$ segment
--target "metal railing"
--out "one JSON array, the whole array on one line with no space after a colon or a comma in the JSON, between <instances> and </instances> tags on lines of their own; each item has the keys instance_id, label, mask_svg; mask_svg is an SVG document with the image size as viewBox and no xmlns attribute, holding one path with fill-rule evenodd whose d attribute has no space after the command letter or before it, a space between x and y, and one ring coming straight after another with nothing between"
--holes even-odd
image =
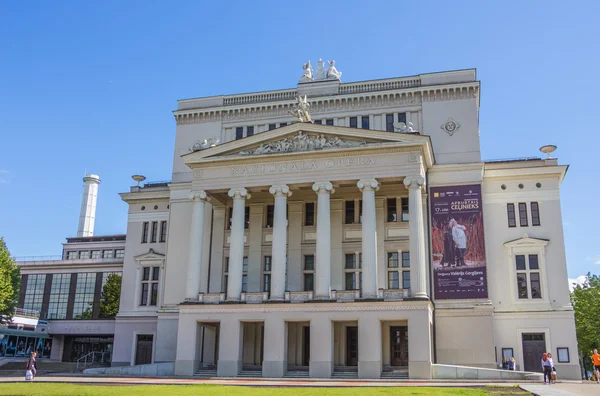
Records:
<instances>
[{"instance_id":1,"label":"metal railing","mask_svg":"<svg viewBox=\"0 0 600 396\"><path fill-rule=\"evenodd\" d=\"M76 367L77 371L83 370L89 367L95 363L102 364L110 362L110 352L98 352L94 351L87 354L78 359L76 363ZM79 368L81 364L81 369Z\"/></svg>"},{"instance_id":2,"label":"metal railing","mask_svg":"<svg viewBox=\"0 0 600 396\"><path fill-rule=\"evenodd\" d=\"M62 255L44 255L42 256L23 256L11 257L16 261L39 261L56 260L60 260L62 259Z\"/></svg>"},{"instance_id":3,"label":"metal railing","mask_svg":"<svg viewBox=\"0 0 600 396\"><path fill-rule=\"evenodd\" d=\"M23 317L28 318L39 319L40 315L40 311L30 309L18 308L15 307L13 312L14 316Z\"/></svg>"}]
</instances>

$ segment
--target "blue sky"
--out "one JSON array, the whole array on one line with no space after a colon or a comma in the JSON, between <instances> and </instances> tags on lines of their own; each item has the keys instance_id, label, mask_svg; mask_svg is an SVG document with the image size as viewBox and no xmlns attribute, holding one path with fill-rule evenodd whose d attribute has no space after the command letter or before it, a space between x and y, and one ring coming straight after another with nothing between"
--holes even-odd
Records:
<instances>
[{"instance_id":1,"label":"blue sky","mask_svg":"<svg viewBox=\"0 0 600 396\"><path fill-rule=\"evenodd\" d=\"M559 162L571 165L561 191L570 278L590 271L600 273L599 219L598 210L598 106L600 54L598 49L600 2L496 1L326 1L314 2L249 1L205 2L197 1L3 2L0 9L0 231L14 256L60 254L62 241L76 232L84 171L101 175L95 234L125 233L127 208L117 195L132 185L131 174L142 173L150 180L170 180L175 126L172 114L176 99L294 87L305 60L334 59L346 82L475 67L482 82L480 124L483 159L536 156L541 145L556 144Z\"/></svg>"}]
</instances>

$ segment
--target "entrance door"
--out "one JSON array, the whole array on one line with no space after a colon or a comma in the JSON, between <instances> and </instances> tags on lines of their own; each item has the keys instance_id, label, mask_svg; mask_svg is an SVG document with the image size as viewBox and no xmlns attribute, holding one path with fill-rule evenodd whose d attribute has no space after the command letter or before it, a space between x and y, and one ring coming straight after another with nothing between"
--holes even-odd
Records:
<instances>
[{"instance_id":1,"label":"entrance door","mask_svg":"<svg viewBox=\"0 0 600 396\"><path fill-rule=\"evenodd\" d=\"M358 362L358 328L354 326L355 327L346 327L346 366L357 366Z\"/></svg>"},{"instance_id":2,"label":"entrance door","mask_svg":"<svg viewBox=\"0 0 600 396\"><path fill-rule=\"evenodd\" d=\"M406 326L394 326L390 328L390 341L391 363L392 366L408 366L408 330Z\"/></svg>"},{"instance_id":3,"label":"entrance door","mask_svg":"<svg viewBox=\"0 0 600 396\"><path fill-rule=\"evenodd\" d=\"M546 346L544 337L544 333L534 333L530 334L522 334L523 356L523 365L524 371L529 371L540 372L540 362L543 354L546 350Z\"/></svg>"},{"instance_id":4,"label":"entrance door","mask_svg":"<svg viewBox=\"0 0 600 396\"><path fill-rule=\"evenodd\" d=\"M135 363L136 365L145 364L152 364L152 355L153 335L137 335L136 354Z\"/></svg>"},{"instance_id":5,"label":"entrance door","mask_svg":"<svg viewBox=\"0 0 600 396\"><path fill-rule=\"evenodd\" d=\"M303 366L309 366L310 358L310 328L309 326L305 326L304 328L303 326Z\"/></svg>"}]
</instances>

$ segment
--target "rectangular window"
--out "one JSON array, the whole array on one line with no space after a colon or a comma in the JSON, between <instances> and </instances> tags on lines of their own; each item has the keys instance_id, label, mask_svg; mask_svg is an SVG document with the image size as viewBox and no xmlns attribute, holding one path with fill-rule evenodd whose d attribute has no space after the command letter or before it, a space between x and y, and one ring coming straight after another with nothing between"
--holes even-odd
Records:
<instances>
[{"instance_id":1,"label":"rectangular window","mask_svg":"<svg viewBox=\"0 0 600 396\"><path fill-rule=\"evenodd\" d=\"M513 352L513 348L502 348L502 354L503 358L507 359L507 360L513 357L514 357Z\"/></svg>"},{"instance_id":2,"label":"rectangular window","mask_svg":"<svg viewBox=\"0 0 600 396\"><path fill-rule=\"evenodd\" d=\"M404 271L402 272L403 276L403 289L409 290L410 292L410 271Z\"/></svg>"},{"instance_id":3,"label":"rectangular window","mask_svg":"<svg viewBox=\"0 0 600 396\"><path fill-rule=\"evenodd\" d=\"M268 272L272 271L271 270L272 262L272 257L270 256L265 256L264 259L264 267L263 271Z\"/></svg>"},{"instance_id":4,"label":"rectangular window","mask_svg":"<svg viewBox=\"0 0 600 396\"><path fill-rule=\"evenodd\" d=\"M354 224L355 222L355 203L352 199L352 201L345 201L345 224Z\"/></svg>"},{"instance_id":5,"label":"rectangular window","mask_svg":"<svg viewBox=\"0 0 600 396\"><path fill-rule=\"evenodd\" d=\"M410 266L410 252L402 252L402 267L405 268L409 268Z\"/></svg>"},{"instance_id":6,"label":"rectangular window","mask_svg":"<svg viewBox=\"0 0 600 396\"><path fill-rule=\"evenodd\" d=\"M279 127L284 127L288 125L287 123L281 123L280 122Z\"/></svg>"},{"instance_id":7,"label":"rectangular window","mask_svg":"<svg viewBox=\"0 0 600 396\"><path fill-rule=\"evenodd\" d=\"M361 125L362 129L370 129L370 125L369 116L362 116L361 119Z\"/></svg>"},{"instance_id":8,"label":"rectangular window","mask_svg":"<svg viewBox=\"0 0 600 396\"><path fill-rule=\"evenodd\" d=\"M158 293L158 283L154 282L151 285L151 291L150 306L155 306L157 305Z\"/></svg>"},{"instance_id":9,"label":"rectangular window","mask_svg":"<svg viewBox=\"0 0 600 396\"><path fill-rule=\"evenodd\" d=\"M531 210L532 222L532 226L539 226L541 225L540 218L539 207L538 202L531 202L530 204Z\"/></svg>"},{"instance_id":10,"label":"rectangular window","mask_svg":"<svg viewBox=\"0 0 600 396\"><path fill-rule=\"evenodd\" d=\"M263 273L263 286L262 290L266 292L270 292L271 268L272 270L272 257L270 256L264 256Z\"/></svg>"},{"instance_id":11,"label":"rectangular window","mask_svg":"<svg viewBox=\"0 0 600 396\"><path fill-rule=\"evenodd\" d=\"M517 273L517 277L518 297L520 299L527 299L528 297L527 282L527 278L525 273Z\"/></svg>"},{"instance_id":12,"label":"rectangular window","mask_svg":"<svg viewBox=\"0 0 600 396\"><path fill-rule=\"evenodd\" d=\"M507 206L508 226L511 227L516 227L516 220L515 207L513 203L508 203Z\"/></svg>"},{"instance_id":13,"label":"rectangular window","mask_svg":"<svg viewBox=\"0 0 600 396\"><path fill-rule=\"evenodd\" d=\"M396 198L388 198L387 201L387 222L396 222L397 220L397 202Z\"/></svg>"},{"instance_id":14,"label":"rectangular window","mask_svg":"<svg viewBox=\"0 0 600 396\"><path fill-rule=\"evenodd\" d=\"M73 260L78 258L78 252L76 251L71 251L67 252L67 259L69 260Z\"/></svg>"},{"instance_id":15,"label":"rectangular window","mask_svg":"<svg viewBox=\"0 0 600 396\"><path fill-rule=\"evenodd\" d=\"M397 271L389 271L388 274L388 289L399 289L399 272Z\"/></svg>"},{"instance_id":16,"label":"rectangular window","mask_svg":"<svg viewBox=\"0 0 600 396\"><path fill-rule=\"evenodd\" d=\"M269 124L268 126L268 130L272 130L276 129L276 124Z\"/></svg>"},{"instance_id":17,"label":"rectangular window","mask_svg":"<svg viewBox=\"0 0 600 396\"><path fill-rule=\"evenodd\" d=\"M399 267L398 254L397 252L388 252L387 254L388 264L388 268L397 268Z\"/></svg>"},{"instance_id":18,"label":"rectangular window","mask_svg":"<svg viewBox=\"0 0 600 396\"><path fill-rule=\"evenodd\" d=\"M355 269L356 267L356 255L354 254L346 254L345 257L345 269Z\"/></svg>"},{"instance_id":19,"label":"rectangular window","mask_svg":"<svg viewBox=\"0 0 600 396\"><path fill-rule=\"evenodd\" d=\"M520 226L523 227L527 227L528 225L527 212L527 207L526 203L519 203L519 216Z\"/></svg>"},{"instance_id":20,"label":"rectangular window","mask_svg":"<svg viewBox=\"0 0 600 396\"><path fill-rule=\"evenodd\" d=\"M540 280L540 276L539 272L532 272L528 275L530 275L531 299L541 299L542 297L541 293Z\"/></svg>"},{"instance_id":21,"label":"rectangular window","mask_svg":"<svg viewBox=\"0 0 600 396\"><path fill-rule=\"evenodd\" d=\"M356 284L356 272L350 272L345 274L345 290L355 290L357 289Z\"/></svg>"},{"instance_id":22,"label":"rectangular window","mask_svg":"<svg viewBox=\"0 0 600 396\"><path fill-rule=\"evenodd\" d=\"M90 257L90 251L80 251L79 254L79 258L82 259L89 259Z\"/></svg>"},{"instance_id":23,"label":"rectangular window","mask_svg":"<svg viewBox=\"0 0 600 396\"><path fill-rule=\"evenodd\" d=\"M315 204L313 203L306 203L305 206L305 226L313 226L315 223Z\"/></svg>"},{"instance_id":24,"label":"rectangular window","mask_svg":"<svg viewBox=\"0 0 600 396\"><path fill-rule=\"evenodd\" d=\"M398 118L397 116L398 122L401 122L406 124L406 113L398 113Z\"/></svg>"},{"instance_id":25,"label":"rectangular window","mask_svg":"<svg viewBox=\"0 0 600 396\"><path fill-rule=\"evenodd\" d=\"M326 119L326 125L328 125L333 126L334 124L334 119Z\"/></svg>"},{"instance_id":26,"label":"rectangular window","mask_svg":"<svg viewBox=\"0 0 600 396\"><path fill-rule=\"evenodd\" d=\"M236 127L236 132L235 139L238 140L243 138L243 127Z\"/></svg>"},{"instance_id":27,"label":"rectangular window","mask_svg":"<svg viewBox=\"0 0 600 396\"><path fill-rule=\"evenodd\" d=\"M314 120L314 124L318 124L321 125L322 124L322 120Z\"/></svg>"},{"instance_id":28,"label":"rectangular window","mask_svg":"<svg viewBox=\"0 0 600 396\"><path fill-rule=\"evenodd\" d=\"M114 258L114 250L104 250L103 253L103 258L107 259L110 258Z\"/></svg>"},{"instance_id":29,"label":"rectangular window","mask_svg":"<svg viewBox=\"0 0 600 396\"><path fill-rule=\"evenodd\" d=\"M313 255L305 255L304 258L303 277L304 291L314 291L314 278L315 256Z\"/></svg>"},{"instance_id":30,"label":"rectangular window","mask_svg":"<svg viewBox=\"0 0 600 396\"><path fill-rule=\"evenodd\" d=\"M96 273L77 273L76 289L74 299L73 318L78 319L85 318L87 319L91 313L92 307L94 300L96 280Z\"/></svg>"},{"instance_id":31,"label":"rectangular window","mask_svg":"<svg viewBox=\"0 0 600 396\"><path fill-rule=\"evenodd\" d=\"M91 254L91 258L94 259L102 258L102 251L98 250L99 251L92 251Z\"/></svg>"},{"instance_id":32,"label":"rectangular window","mask_svg":"<svg viewBox=\"0 0 600 396\"><path fill-rule=\"evenodd\" d=\"M386 114L386 131L390 132L394 132L394 115L392 114Z\"/></svg>"},{"instance_id":33,"label":"rectangular window","mask_svg":"<svg viewBox=\"0 0 600 396\"><path fill-rule=\"evenodd\" d=\"M154 221L153 223L152 221L151 237L150 243L156 243L158 230L158 222Z\"/></svg>"},{"instance_id":34,"label":"rectangular window","mask_svg":"<svg viewBox=\"0 0 600 396\"><path fill-rule=\"evenodd\" d=\"M71 274L57 274L59 273L53 275L48 309L48 319L55 319L57 320L66 319L66 314L70 288Z\"/></svg>"},{"instance_id":35,"label":"rectangular window","mask_svg":"<svg viewBox=\"0 0 600 396\"><path fill-rule=\"evenodd\" d=\"M244 274L242 277L242 288L241 292L246 293L247 291L247 274Z\"/></svg>"},{"instance_id":36,"label":"rectangular window","mask_svg":"<svg viewBox=\"0 0 600 396\"><path fill-rule=\"evenodd\" d=\"M246 135L247 137L250 136L254 135L254 126L248 126L247 128Z\"/></svg>"},{"instance_id":37,"label":"rectangular window","mask_svg":"<svg viewBox=\"0 0 600 396\"><path fill-rule=\"evenodd\" d=\"M251 207L247 206L245 208L245 215L244 224L244 228L247 229L249 228L250 220L250 208Z\"/></svg>"},{"instance_id":38,"label":"rectangular window","mask_svg":"<svg viewBox=\"0 0 600 396\"><path fill-rule=\"evenodd\" d=\"M314 262L315 256L313 255L305 255L304 258L304 270L307 271L313 271L314 269Z\"/></svg>"},{"instance_id":39,"label":"rectangular window","mask_svg":"<svg viewBox=\"0 0 600 396\"><path fill-rule=\"evenodd\" d=\"M118 258L124 258L125 253L124 249L120 249L115 251L115 257Z\"/></svg>"},{"instance_id":40,"label":"rectangular window","mask_svg":"<svg viewBox=\"0 0 600 396\"><path fill-rule=\"evenodd\" d=\"M270 292L270 287L271 275L270 273L268 274L264 274L263 277L263 291L266 292Z\"/></svg>"},{"instance_id":41,"label":"rectangular window","mask_svg":"<svg viewBox=\"0 0 600 396\"><path fill-rule=\"evenodd\" d=\"M46 274L35 274L28 276L27 281L25 292L24 303L23 308L36 311L41 311L43 297L45 285L46 278Z\"/></svg>"},{"instance_id":42,"label":"rectangular window","mask_svg":"<svg viewBox=\"0 0 600 396\"><path fill-rule=\"evenodd\" d=\"M266 226L267 228L271 228L273 227L274 219L274 205L267 205L266 222Z\"/></svg>"},{"instance_id":43,"label":"rectangular window","mask_svg":"<svg viewBox=\"0 0 600 396\"><path fill-rule=\"evenodd\" d=\"M522 271L526 270L525 257L524 255L517 255L515 256L516 262L516 270L518 271Z\"/></svg>"},{"instance_id":44,"label":"rectangular window","mask_svg":"<svg viewBox=\"0 0 600 396\"><path fill-rule=\"evenodd\" d=\"M149 226L149 222L143 222L142 227L142 232L141 243L147 243L148 241Z\"/></svg>"},{"instance_id":45,"label":"rectangular window","mask_svg":"<svg viewBox=\"0 0 600 396\"><path fill-rule=\"evenodd\" d=\"M162 244L162 242L166 242L167 232L167 221L161 221L160 238L159 240Z\"/></svg>"},{"instance_id":46,"label":"rectangular window","mask_svg":"<svg viewBox=\"0 0 600 396\"><path fill-rule=\"evenodd\" d=\"M362 219L363 209L362 200L359 200L359 223L362 224Z\"/></svg>"},{"instance_id":47,"label":"rectangular window","mask_svg":"<svg viewBox=\"0 0 600 396\"><path fill-rule=\"evenodd\" d=\"M313 291L314 289L314 273L304 273L304 291Z\"/></svg>"},{"instance_id":48,"label":"rectangular window","mask_svg":"<svg viewBox=\"0 0 600 396\"><path fill-rule=\"evenodd\" d=\"M529 269L532 270L539 270L539 266L538 255L529 255Z\"/></svg>"},{"instance_id":49,"label":"rectangular window","mask_svg":"<svg viewBox=\"0 0 600 396\"><path fill-rule=\"evenodd\" d=\"M407 198L401 198L401 221L404 222L408 222L409 220L409 199Z\"/></svg>"},{"instance_id":50,"label":"rectangular window","mask_svg":"<svg viewBox=\"0 0 600 396\"><path fill-rule=\"evenodd\" d=\"M358 122L357 117L350 117L350 127L353 128L358 128Z\"/></svg>"},{"instance_id":51,"label":"rectangular window","mask_svg":"<svg viewBox=\"0 0 600 396\"><path fill-rule=\"evenodd\" d=\"M142 267L142 278L141 293L140 306L154 306L158 305L158 287L159 281L160 267Z\"/></svg>"}]
</instances>

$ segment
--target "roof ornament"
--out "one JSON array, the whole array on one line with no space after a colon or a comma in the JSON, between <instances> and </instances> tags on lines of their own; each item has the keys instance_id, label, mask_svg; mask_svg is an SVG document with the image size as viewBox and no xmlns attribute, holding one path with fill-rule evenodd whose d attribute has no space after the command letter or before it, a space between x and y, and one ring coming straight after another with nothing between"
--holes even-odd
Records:
<instances>
[{"instance_id":1,"label":"roof ornament","mask_svg":"<svg viewBox=\"0 0 600 396\"><path fill-rule=\"evenodd\" d=\"M299 81L300 83L311 82L313 81L313 70L310 61L310 59L307 63L302 66L304 72Z\"/></svg>"},{"instance_id":2,"label":"roof ornament","mask_svg":"<svg viewBox=\"0 0 600 396\"><path fill-rule=\"evenodd\" d=\"M546 146L542 146L539 150L543 153L547 154L547 158L545 159L552 159L551 155L557 148L557 146L553 145L544 145Z\"/></svg>"},{"instance_id":3,"label":"roof ornament","mask_svg":"<svg viewBox=\"0 0 600 396\"><path fill-rule=\"evenodd\" d=\"M320 57L317 63L316 75L313 75L313 70L311 65L310 60L306 63L302 65L303 71L304 69L303 75L299 78L299 83L303 83L319 81L332 80L337 80L341 81L342 72L338 71L335 66L335 60L327 61L329 65L326 69L325 63Z\"/></svg>"},{"instance_id":4,"label":"roof ornament","mask_svg":"<svg viewBox=\"0 0 600 396\"><path fill-rule=\"evenodd\" d=\"M296 118L297 118L297 122L308 123L313 123L313 122L309 113L310 105L307 101L307 96L305 95L303 99L301 95L296 98L297 102L294 109L288 112Z\"/></svg>"},{"instance_id":5,"label":"roof ornament","mask_svg":"<svg viewBox=\"0 0 600 396\"><path fill-rule=\"evenodd\" d=\"M328 61L329 65L328 69L327 67L326 78L329 80L339 80L341 81L342 72L340 72L336 69L335 64L335 60L331 60L333 61Z\"/></svg>"},{"instance_id":6,"label":"roof ornament","mask_svg":"<svg viewBox=\"0 0 600 396\"><path fill-rule=\"evenodd\" d=\"M325 80L326 78L326 74L323 60L320 58L317 64L317 66L315 80Z\"/></svg>"},{"instance_id":7,"label":"roof ornament","mask_svg":"<svg viewBox=\"0 0 600 396\"><path fill-rule=\"evenodd\" d=\"M194 152L209 148L214 147L220 143L220 139L216 137L212 137L208 139L204 139L202 142L198 140L192 146L188 148L190 152Z\"/></svg>"},{"instance_id":8,"label":"roof ornament","mask_svg":"<svg viewBox=\"0 0 600 396\"><path fill-rule=\"evenodd\" d=\"M394 124L393 122L394 132L403 132L401 133L415 132L415 131L413 127L413 123L411 122L406 123L402 122L395 122Z\"/></svg>"}]
</instances>

